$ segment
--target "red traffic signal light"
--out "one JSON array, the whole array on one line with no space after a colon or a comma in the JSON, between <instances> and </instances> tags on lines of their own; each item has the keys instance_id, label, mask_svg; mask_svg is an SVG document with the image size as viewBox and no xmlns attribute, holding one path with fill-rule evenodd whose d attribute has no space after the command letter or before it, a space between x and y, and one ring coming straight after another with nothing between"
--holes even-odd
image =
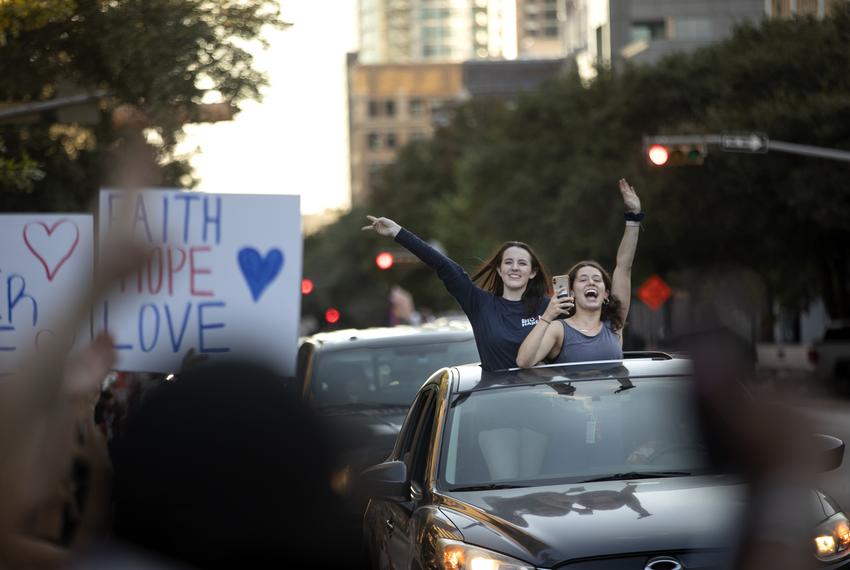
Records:
<instances>
[{"instance_id":1,"label":"red traffic signal light","mask_svg":"<svg viewBox=\"0 0 850 570\"><path fill-rule=\"evenodd\" d=\"M667 150L664 146L657 144L650 146L648 153L648 157L651 163L658 166L661 166L668 162L669 154Z\"/></svg>"},{"instance_id":2,"label":"red traffic signal light","mask_svg":"<svg viewBox=\"0 0 850 570\"><path fill-rule=\"evenodd\" d=\"M387 252L381 252L375 257L375 262L379 269L385 270L392 267L395 261L394 257L391 253Z\"/></svg>"},{"instance_id":3,"label":"red traffic signal light","mask_svg":"<svg viewBox=\"0 0 850 570\"><path fill-rule=\"evenodd\" d=\"M677 166L702 165L707 154L706 145L703 143L682 143L660 144L656 143L649 146L646 152L647 157L651 164L658 166Z\"/></svg>"},{"instance_id":4,"label":"red traffic signal light","mask_svg":"<svg viewBox=\"0 0 850 570\"><path fill-rule=\"evenodd\" d=\"M341 316L340 311L335 308L331 307L325 311L325 318L326 322L330 324L334 324L338 322Z\"/></svg>"},{"instance_id":5,"label":"red traffic signal light","mask_svg":"<svg viewBox=\"0 0 850 570\"><path fill-rule=\"evenodd\" d=\"M309 295L314 289L314 284L312 280L308 278L303 278L301 282L301 291L303 295Z\"/></svg>"}]
</instances>

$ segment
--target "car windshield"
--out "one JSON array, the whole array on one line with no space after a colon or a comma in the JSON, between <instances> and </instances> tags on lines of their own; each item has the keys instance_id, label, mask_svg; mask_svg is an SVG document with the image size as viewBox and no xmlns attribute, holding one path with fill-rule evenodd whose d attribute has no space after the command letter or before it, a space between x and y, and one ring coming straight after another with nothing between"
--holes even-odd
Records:
<instances>
[{"instance_id":1,"label":"car windshield","mask_svg":"<svg viewBox=\"0 0 850 570\"><path fill-rule=\"evenodd\" d=\"M463 340L425 343L420 340L417 344L329 351L319 355L316 360L316 367L310 385L312 399L321 407L367 404L409 406L419 388L432 373L440 368L480 361L473 338Z\"/></svg>"},{"instance_id":2,"label":"car windshield","mask_svg":"<svg viewBox=\"0 0 850 570\"><path fill-rule=\"evenodd\" d=\"M634 380L601 380L540 384L484 390L456 396L450 409L443 441L439 473L441 487L452 489L492 485L541 485L609 478L636 478L642 473L664 475L691 474L709 468L706 450L701 444L690 397L691 381L682 377Z\"/></svg>"}]
</instances>

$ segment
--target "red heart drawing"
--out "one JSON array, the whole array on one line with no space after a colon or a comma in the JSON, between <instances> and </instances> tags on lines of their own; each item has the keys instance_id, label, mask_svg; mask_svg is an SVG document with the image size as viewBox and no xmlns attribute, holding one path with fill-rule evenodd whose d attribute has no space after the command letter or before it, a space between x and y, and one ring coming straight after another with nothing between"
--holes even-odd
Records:
<instances>
[{"instance_id":1,"label":"red heart drawing","mask_svg":"<svg viewBox=\"0 0 850 570\"><path fill-rule=\"evenodd\" d=\"M45 269L48 281L52 282L53 279L59 270L63 265L72 255L79 241L79 229L75 223L67 219L60 219L49 227L43 222L32 222L25 225L23 232L23 238L27 247L41 263ZM41 252L33 246L28 235L31 228L40 226L45 230L47 238L51 238L54 231L61 225L66 223L71 224L75 232L73 241L68 248L59 261L51 268L48 262L45 258L46 252ZM61 252L61 246L54 249Z\"/></svg>"}]
</instances>

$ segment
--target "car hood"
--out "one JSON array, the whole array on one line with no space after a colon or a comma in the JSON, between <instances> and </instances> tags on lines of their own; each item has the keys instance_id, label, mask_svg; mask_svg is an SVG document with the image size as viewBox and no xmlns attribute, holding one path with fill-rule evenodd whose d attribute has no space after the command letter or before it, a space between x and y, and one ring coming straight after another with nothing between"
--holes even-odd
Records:
<instances>
[{"instance_id":1,"label":"car hood","mask_svg":"<svg viewBox=\"0 0 850 570\"><path fill-rule=\"evenodd\" d=\"M672 553L697 550L728 549L737 533L736 526L746 502L746 487L726 476L707 476L573 484L517 489L467 492L452 492L441 495L441 509L460 531L466 542L514 556L538 566L549 567L571 560L604 556L625 557L633 553Z\"/></svg>"}]
</instances>

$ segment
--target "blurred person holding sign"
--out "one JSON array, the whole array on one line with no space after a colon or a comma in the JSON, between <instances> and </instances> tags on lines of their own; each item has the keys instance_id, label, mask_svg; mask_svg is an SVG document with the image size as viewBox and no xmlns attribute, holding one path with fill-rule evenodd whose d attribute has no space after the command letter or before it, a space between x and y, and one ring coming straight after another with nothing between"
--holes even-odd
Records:
<instances>
[{"instance_id":1,"label":"blurred person holding sign","mask_svg":"<svg viewBox=\"0 0 850 570\"><path fill-rule=\"evenodd\" d=\"M108 530L109 484L111 470L103 436L94 424L94 405L102 383L115 361L112 338L103 333L82 349L76 349L82 342L75 342L81 323L86 321L92 303L109 285L139 265L144 254L132 244L117 240L104 251L104 261L94 282L66 289L63 318L51 323L50 336L22 355L16 370L0 382L0 490L0 562L16 568L63 567L76 551L95 541Z\"/></svg>"}]
</instances>

